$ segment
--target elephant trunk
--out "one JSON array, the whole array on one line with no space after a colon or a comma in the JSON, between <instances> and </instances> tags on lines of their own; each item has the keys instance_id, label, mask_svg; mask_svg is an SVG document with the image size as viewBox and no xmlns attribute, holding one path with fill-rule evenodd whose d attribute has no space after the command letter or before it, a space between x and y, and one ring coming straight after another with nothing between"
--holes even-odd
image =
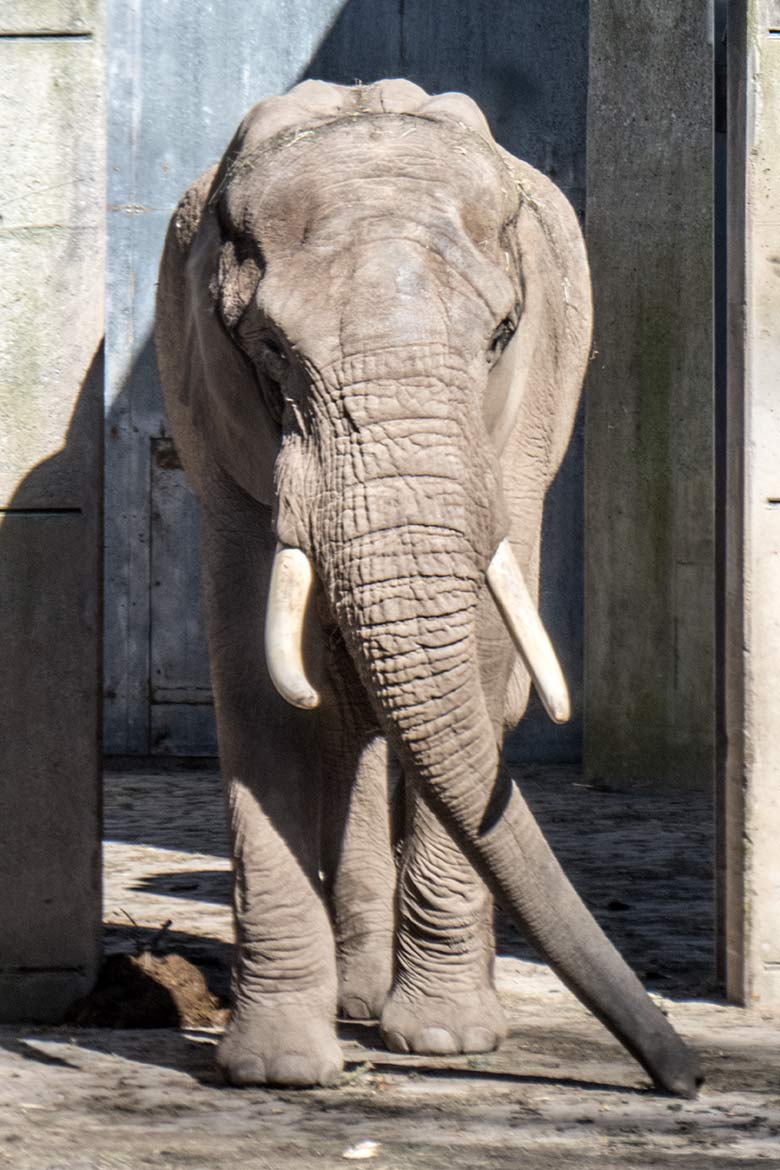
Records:
<instances>
[{"instance_id":1,"label":"elephant trunk","mask_svg":"<svg viewBox=\"0 0 780 1170\"><path fill-rule=\"evenodd\" d=\"M490 470L484 466L473 471L473 438L466 459L461 435L457 460L453 458L454 432L464 425L436 419L421 447L419 419L356 420L353 412L350 426L342 426L338 457L323 467L319 513L314 522L312 555L343 636L399 761L524 934L565 983L643 1065L659 1087L684 1096L695 1096L697 1081L696 1061L589 913L566 878L521 795L504 769L479 677L475 622L479 598L486 585L486 571L503 534L490 501Z\"/></svg>"},{"instance_id":2,"label":"elephant trunk","mask_svg":"<svg viewBox=\"0 0 780 1170\"><path fill-rule=\"evenodd\" d=\"M341 568L352 580L346 636L399 760L525 936L571 990L610 1029L647 1070L658 1087L686 1096L695 1096L697 1079L695 1060L602 931L568 881L521 794L503 768L488 713L482 702L473 624L479 583L461 573L434 572L442 552L419 547L402 558L403 577L366 576L359 548L350 548L354 563ZM386 557L396 559L405 533L382 534L390 543Z\"/></svg>"}]
</instances>

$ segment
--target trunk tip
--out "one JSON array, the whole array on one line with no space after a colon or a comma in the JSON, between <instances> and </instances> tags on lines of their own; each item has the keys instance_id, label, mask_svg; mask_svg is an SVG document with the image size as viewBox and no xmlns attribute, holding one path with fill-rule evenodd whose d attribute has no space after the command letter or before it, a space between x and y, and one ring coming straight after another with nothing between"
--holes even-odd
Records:
<instances>
[{"instance_id":1,"label":"trunk tip","mask_svg":"<svg viewBox=\"0 0 780 1170\"><path fill-rule=\"evenodd\" d=\"M679 1043L682 1050L677 1052L673 1068L668 1071L652 1073L655 1087L661 1091L677 1097L689 1100L696 1100L699 1090L705 1079L699 1065L697 1056L680 1041Z\"/></svg>"}]
</instances>

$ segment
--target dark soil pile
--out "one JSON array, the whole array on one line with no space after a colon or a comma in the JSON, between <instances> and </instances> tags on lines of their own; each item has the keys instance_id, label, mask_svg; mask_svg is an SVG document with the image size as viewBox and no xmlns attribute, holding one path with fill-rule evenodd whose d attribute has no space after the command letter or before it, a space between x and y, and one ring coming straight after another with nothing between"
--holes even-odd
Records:
<instances>
[{"instance_id":1,"label":"dark soil pile","mask_svg":"<svg viewBox=\"0 0 780 1170\"><path fill-rule=\"evenodd\" d=\"M209 989L201 971L180 954L153 955L149 950L138 955L118 954L109 956L102 965L96 985L90 994L77 1002L68 1013L67 1022L83 1027L136 1029L141 1028L202 1027L223 1026L226 1019L226 1007Z\"/></svg>"}]
</instances>

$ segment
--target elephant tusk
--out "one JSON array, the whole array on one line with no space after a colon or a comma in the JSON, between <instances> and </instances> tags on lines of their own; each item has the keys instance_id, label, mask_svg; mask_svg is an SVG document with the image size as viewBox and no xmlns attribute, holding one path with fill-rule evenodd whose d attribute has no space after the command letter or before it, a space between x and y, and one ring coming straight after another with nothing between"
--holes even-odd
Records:
<instances>
[{"instance_id":1,"label":"elephant tusk","mask_svg":"<svg viewBox=\"0 0 780 1170\"><path fill-rule=\"evenodd\" d=\"M305 710L319 706L320 695L311 685L306 676L302 653L305 615L314 577L311 561L301 549L278 544L273 562L265 624L265 647L266 661L271 679L278 693L291 705Z\"/></svg>"},{"instance_id":2,"label":"elephant tusk","mask_svg":"<svg viewBox=\"0 0 780 1170\"><path fill-rule=\"evenodd\" d=\"M570 704L567 686L558 660L508 540L504 539L498 547L487 570L487 584L517 650L529 672L549 717L556 723L564 723L570 718Z\"/></svg>"}]
</instances>

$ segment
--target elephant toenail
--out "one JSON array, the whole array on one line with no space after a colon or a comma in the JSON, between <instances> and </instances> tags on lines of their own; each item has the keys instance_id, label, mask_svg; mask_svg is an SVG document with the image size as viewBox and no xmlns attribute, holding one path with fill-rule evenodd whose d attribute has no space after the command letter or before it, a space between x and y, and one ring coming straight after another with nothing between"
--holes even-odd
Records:
<instances>
[{"instance_id":1,"label":"elephant toenail","mask_svg":"<svg viewBox=\"0 0 780 1170\"><path fill-rule=\"evenodd\" d=\"M282 1054L276 1058L270 1071L269 1082L275 1084L290 1086L305 1086L318 1083L320 1079L313 1068L309 1057L301 1053L292 1052Z\"/></svg>"},{"instance_id":2,"label":"elephant toenail","mask_svg":"<svg viewBox=\"0 0 780 1170\"><path fill-rule=\"evenodd\" d=\"M225 1081L236 1087L243 1087L255 1085L262 1085L267 1083L266 1071L262 1061L256 1060L241 1060L230 1063L220 1063L218 1066Z\"/></svg>"},{"instance_id":3,"label":"elephant toenail","mask_svg":"<svg viewBox=\"0 0 780 1170\"><path fill-rule=\"evenodd\" d=\"M318 1079L318 1083L323 1086L329 1087L338 1084L340 1081L343 1069L343 1065L339 1063L325 1066Z\"/></svg>"},{"instance_id":4,"label":"elephant toenail","mask_svg":"<svg viewBox=\"0 0 780 1170\"><path fill-rule=\"evenodd\" d=\"M462 1037L462 1052L469 1053L489 1052L496 1049L498 1045L498 1038L495 1033L484 1027L473 1027L465 1030Z\"/></svg>"},{"instance_id":5,"label":"elephant toenail","mask_svg":"<svg viewBox=\"0 0 780 1170\"><path fill-rule=\"evenodd\" d=\"M358 996L347 996L342 1003L342 1009L344 1016L350 1019L361 1020L371 1019L373 1016L366 1001Z\"/></svg>"},{"instance_id":6,"label":"elephant toenail","mask_svg":"<svg viewBox=\"0 0 780 1170\"><path fill-rule=\"evenodd\" d=\"M410 1051L408 1042L401 1033L394 1031L384 1032L384 1039L387 1046L391 1051L399 1053L407 1053Z\"/></svg>"},{"instance_id":7,"label":"elephant toenail","mask_svg":"<svg viewBox=\"0 0 780 1170\"><path fill-rule=\"evenodd\" d=\"M459 1050L451 1033L442 1027L427 1027L418 1035L415 1045L415 1050L420 1053L428 1053L438 1055L445 1055L454 1054Z\"/></svg>"}]
</instances>

